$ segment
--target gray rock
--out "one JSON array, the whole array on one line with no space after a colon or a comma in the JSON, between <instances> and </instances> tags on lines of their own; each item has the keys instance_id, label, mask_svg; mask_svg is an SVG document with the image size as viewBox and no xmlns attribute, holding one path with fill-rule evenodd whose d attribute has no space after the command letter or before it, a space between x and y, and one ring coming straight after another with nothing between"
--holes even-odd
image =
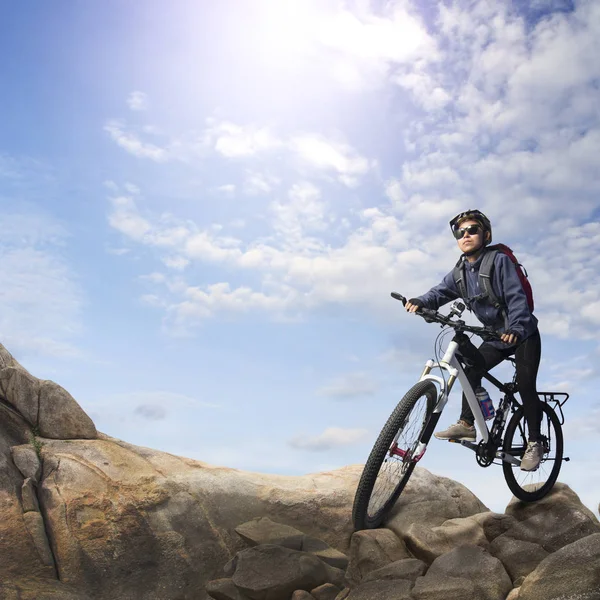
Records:
<instances>
[{"instance_id":1,"label":"gray rock","mask_svg":"<svg viewBox=\"0 0 600 600\"><path fill-rule=\"evenodd\" d=\"M388 580L384 581L371 581L363 583L352 589L347 597L350 600L412 600L411 590L413 583L406 580Z\"/></svg>"},{"instance_id":2,"label":"gray rock","mask_svg":"<svg viewBox=\"0 0 600 600\"><path fill-rule=\"evenodd\" d=\"M425 575L417 579L412 593L416 600L439 600L451 598L459 598L463 600L504 600L506 596L513 587L511 580L501 562L479 546L462 546L437 558L432 564Z\"/></svg>"},{"instance_id":3,"label":"gray rock","mask_svg":"<svg viewBox=\"0 0 600 600\"><path fill-rule=\"evenodd\" d=\"M567 485L557 482L551 492L545 498L533 503L526 503L513 499L507 507L506 512L516 519L517 523L506 531L505 535L512 538L539 544L547 551L551 553L577 540L596 533L600 533L600 524L594 514L582 504L578 496Z\"/></svg>"},{"instance_id":4,"label":"gray rock","mask_svg":"<svg viewBox=\"0 0 600 600\"><path fill-rule=\"evenodd\" d=\"M24 513L29 512L40 512L39 505L35 488L34 484L31 478L26 478L23 483L21 490L21 500Z\"/></svg>"},{"instance_id":5,"label":"gray rock","mask_svg":"<svg viewBox=\"0 0 600 600\"><path fill-rule=\"evenodd\" d=\"M97 432L93 422L67 390L51 380L41 380L39 386L39 416L38 427L41 436L56 439L97 439Z\"/></svg>"},{"instance_id":6,"label":"gray rock","mask_svg":"<svg viewBox=\"0 0 600 600\"><path fill-rule=\"evenodd\" d=\"M23 476L23 477L32 479L34 483L38 483L41 472L41 464L36 451L31 444L26 444L12 447L11 450L13 461Z\"/></svg>"},{"instance_id":7,"label":"gray rock","mask_svg":"<svg viewBox=\"0 0 600 600\"><path fill-rule=\"evenodd\" d=\"M235 531L244 541L252 547L263 544L271 544L283 546L295 550L302 550L302 541L305 534L301 531L288 525L276 522L267 517L258 517L236 527Z\"/></svg>"},{"instance_id":8,"label":"gray rock","mask_svg":"<svg viewBox=\"0 0 600 600\"><path fill-rule=\"evenodd\" d=\"M421 523L415 523L409 527L405 537L406 546L412 555L428 564L432 563L436 558L460 546L467 545L476 545L486 548L489 543L482 526L472 518L458 518L445 521L442 525L431 528Z\"/></svg>"},{"instance_id":9,"label":"gray rock","mask_svg":"<svg viewBox=\"0 0 600 600\"><path fill-rule=\"evenodd\" d=\"M524 581L520 589L519 600L600 600L600 532L578 540L563 547L547 557L538 566Z\"/></svg>"},{"instance_id":10,"label":"gray rock","mask_svg":"<svg viewBox=\"0 0 600 600\"><path fill-rule=\"evenodd\" d=\"M330 583L326 583L310 591L315 600L334 600L340 592L340 588Z\"/></svg>"},{"instance_id":11,"label":"gray rock","mask_svg":"<svg viewBox=\"0 0 600 600\"><path fill-rule=\"evenodd\" d=\"M501 561L506 569L514 584L522 581L524 577L528 576L539 564L543 560L550 554L538 544L521 540L516 540L505 535L501 535L492 542L489 547L489 553Z\"/></svg>"},{"instance_id":12,"label":"gray rock","mask_svg":"<svg viewBox=\"0 0 600 600\"><path fill-rule=\"evenodd\" d=\"M385 566L370 572L361 579L364 584L369 581L380 580L405 579L414 582L417 578L425 574L427 566L423 561L412 558L407 558L396 561Z\"/></svg>"},{"instance_id":13,"label":"gray rock","mask_svg":"<svg viewBox=\"0 0 600 600\"><path fill-rule=\"evenodd\" d=\"M385 526L393 531L402 539L412 524L419 523L429 527L438 526L450 519L466 517L476 514L489 511L485 505L471 492L463 485L450 479L434 475L422 467L416 467L406 487L399 498L386 521Z\"/></svg>"},{"instance_id":14,"label":"gray rock","mask_svg":"<svg viewBox=\"0 0 600 600\"><path fill-rule=\"evenodd\" d=\"M291 600L315 600L314 596L310 593L305 590L296 590L292 595Z\"/></svg>"},{"instance_id":15,"label":"gray rock","mask_svg":"<svg viewBox=\"0 0 600 600\"><path fill-rule=\"evenodd\" d=\"M350 561L346 573L346 579L352 586L358 584L366 574L401 559L410 557L404 542L400 539L390 530L384 529L364 530L356 532L352 535L350 550Z\"/></svg>"},{"instance_id":16,"label":"gray rock","mask_svg":"<svg viewBox=\"0 0 600 600\"><path fill-rule=\"evenodd\" d=\"M288 525L276 522L266 517L260 517L242 524L235 528L236 533L251 547L263 544L271 544L278 545L295 550L299 550L313 554L331 566L345 570L348 564L348 557L341 552L331 547L321 539L309 536L297 529Z\"/></svg>"},{"instance_id":17,"label":"gray rock","mask_svg":"<svg viewBox=\"0 0 600 600\"><path fill-rule=\"evenodd\" d=\"M238 564L232 579L237 588L253 600L275 600L281 598L289 598L295 590L311 590L325 583L333 583L342 588L344 572L329 566L313 555L274 545L261 545L238 552Z\"/></svg>"},{"instance_id":18,"label":"gray rock","mask_svg":"<svg viewBox=\"0 0 600 600\"><path fill-rule=\"evenodd\" d=\"M302 538L301 550L314 555L333 567L344 570L348 567L349 559L345 554L331 547L323 541L306 535L305 534Z\"/></svg>"},{"instance_id":19,"label":"gray rock","mask_svg":"<svg viewBox=\"0 0 600 600\"><path fill-rule=\"evenodd\" d=\"M39 512L27 512L22 515L27 529L32 538L42 564L48 567L54 567L54 558L50 548L42 516Z\"/></svg>"},{"instance_id":20,"label":"gray rock","mask_svg":"<svg viewBox=\"0 0 600 600\"><path fill-rule=\"evenodd\" d=\"M209 596L215 600L248 600L248 597L242 594L239 589L235 586L231 578L223 578L210 581L206 584L206 591Z\"/></svg>"},{"instance_id":21,"label":"gray rock","mask_svg":"<svg viewBox=\"0 0 600 600\"><path fill-rule=\"evenodd\" d=\"M90 600L90 594L74 587L54 579L28 577L12 581L0 581L0 598L3 600Z\"/></svg>"},{"instance_id":22,"label":"gray rock","mask_svg":"<svg viewBox=\"0 0 600 600\"><path fill-rule=\"evenodd\" d=\"M37 426L38 422L39 396L39 392L40 384L38 379L20 366L8 366L0 370L0 393L4 399L16 409L31 426Z\"/></svg>"},{"instance_id":23,"label":"gray rock","mask_svg":"<svg viewBox=\"0 0 600 600\"><path fill-rule=\"evenodd\" d=\"M9 361L5 355L4 358L9 364L0 370L0 394L27 422L30 426L38 429L41 436L56 439L93 439L97 437L96 429L92 421L70 394L58 384L49 380L40 380L32 375L11 357Z\"/></svg>"},{"instance_id":24,"label":"gray rock","mask_svg":"<svg viewBox=\"0 0 600 600\"><path fill-rule=\"evenodd\" d=\"M518 600L520 592L520 587L516 587L515 589L514 587L506 598L506 600Z\"/></svg>"}]
</instances>

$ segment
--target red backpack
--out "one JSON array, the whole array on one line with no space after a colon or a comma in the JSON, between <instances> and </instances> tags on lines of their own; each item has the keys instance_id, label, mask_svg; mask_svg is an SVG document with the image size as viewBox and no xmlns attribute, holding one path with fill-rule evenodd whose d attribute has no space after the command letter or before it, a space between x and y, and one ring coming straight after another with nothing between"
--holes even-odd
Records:
<instances>
[{"instance_id":1,"label":"red backpack","mask_svg":"<svg viewBox=\"0 0 600 600\"><path fill-rule=\"evenodd\" d=\"M492 279L494 260L498 252L502 252L508 256L515 267L516 271L525 293L530 311L533 312L534 308L533 293L524 267L520 264L510 248L503 244L498 244L487 247L482 259L479 271L479 282L480 288L483 292L481 297L488 297L490 301L493 305L504 313L506 312L506 304L500 300L494 291L491 283ZM462 257L456 265L453 272L455 282L461 297L467 301L467 293L464 275L464 261Z\"/></svg>"}]
</instances>

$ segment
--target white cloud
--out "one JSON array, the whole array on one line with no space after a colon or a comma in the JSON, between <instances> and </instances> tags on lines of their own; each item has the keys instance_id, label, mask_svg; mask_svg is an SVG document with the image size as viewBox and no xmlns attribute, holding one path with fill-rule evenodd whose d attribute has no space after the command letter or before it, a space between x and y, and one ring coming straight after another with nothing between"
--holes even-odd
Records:
<instances>
[{"instance_id":1,"label":"white cloud","mask_svg":"<svg viewBox=\"0 0 600 600\"><path fill-rule=\"evenodd\" d=\"M127 103L130 109L136 111L140 111L147 110L148 106L148 95L141 91L134 91L129 94L127 99Z\"/></svg>"},{"instance_id":2,"label":"white cloud","mask_svg":"<svg viewBox=\"0 0 600 600\"><path fill-rule=\"evenodd\" d=\"M217 186L217 191L225 195L231 196L235 194L236 188L237 187L233 184L225 184L218 187Z\"/></svg>"},{"instance_id":3,"label":"white cloud","mask_svg":"<svg viewBox=\"0 0 600 600\"><path fill-rule=\"evenodd\" d=\"M335 379L317 391L321 395L328 396L333 398L342 399L352 398L373 395L377 390L378 386L371 376L365 373L360 372L356 373L350 373Z\"/></svg>"},{"instance_id":4,"label":"white cloud","mask_svg":"<svg viewBox=\"0 0 600 600\"><path fill-rule=\"evenodd\" d=\"M282 142L265 127L261 128L250 125L245 127L226 121L219 122L214 119L208 119L208 126L205 135L217 153L228 158L238 158L247 157L273 150L281 146Z\"/></svg>"},{"instance_id":5,"label":"white cloud","mask_svg":"<svg viewBox=\"0 0 600 600\"><path fill-rule=\"evenodd\" d=\"M3 344L19 359L24 354L39 354L61 357L82 357L82 352L76 345L76 340L83 330L82 311L84 295L76 276L62 256L62 247L66 243L67 233L63 226L51 218L37 213L15 214L4 213L1 217L4 233L0 242L0 277L3 282L0 298L0 328Z\"/></svg>"},{"instance_id":6,"label":"white cloud","mask_svg":"<svg viewBox=\"0 0 600 600\"><path fill-rule=\"evenodd\" d=\"M125 131L122 124L115 120L105 123L104 129L118 145L131 154L140 158L147 158L157 162L165 162L168 158L168 154L166 150L153 144L141 141L134 133L130 133Z\"/></svg>"},{"instance_id":7,"label":"white cloud","mask_svg":"<svg viewBox=\"0 0 600 600\"><path fill-rule=\"evenodd\" d=\"M357 443L366 437L368 431L364 429L358 429L334 427L327 427L321 434L314 436L298 435L291 439L288 443L292 448L303 450L315 451L319 452Z\"/></svg>"},{"instance_id":8,"label":"white cloud","mask_svg":"<svg viewBox=\"0 0 600 600\"><path fill-rule=\"evenodd\" d=\"M290 143L291 150L300 158L302 162L320 170L331 170L337 173L339 180L346 185L351 187L357 184L361 176L365 175L374 165L373 161L370 161L357 153L353 148L346 144L332 141L318 135L304 135L294 137Z\"/></svg>"}]
</instances>

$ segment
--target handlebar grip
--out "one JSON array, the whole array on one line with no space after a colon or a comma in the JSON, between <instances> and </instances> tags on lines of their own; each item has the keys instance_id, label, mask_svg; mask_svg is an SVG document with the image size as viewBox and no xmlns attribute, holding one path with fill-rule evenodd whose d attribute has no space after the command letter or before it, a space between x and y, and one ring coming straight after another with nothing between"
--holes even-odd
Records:
<instances>
[{"instance_id":1,"label":"handlebar grip","mask_svg":"<svg viewBox=\"0 0 600 600\"><path fill-rule=\"evenodd\" d=\"M400 294L395 292L391 292L391 296L395 299L399 300L404 304L402 305L406 305L407 299L403 296Z\"/></svg>"}]
</instances>

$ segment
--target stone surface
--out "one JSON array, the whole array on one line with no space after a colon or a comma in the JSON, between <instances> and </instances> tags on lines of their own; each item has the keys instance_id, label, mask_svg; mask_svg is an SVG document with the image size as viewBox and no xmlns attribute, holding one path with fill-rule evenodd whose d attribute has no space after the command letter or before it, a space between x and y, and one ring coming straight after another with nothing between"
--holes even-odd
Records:
<instances>
[{"instance_id":1,"label":"stone surface","mask_svg":"<svg viewBox=\"0 0 600 600\"><path fill-rule=\"evenodd\" d=\"M315 600L313 595L305 590L296 590L292 595L291 600Z\"/></svg>"},{"instance_id":2,"label":"stone surface","mask_svg":"<svg viewBox=\"0 0 600 600\"><path fill-rule=\"evenodd\" d=\"M514 539L503 535L498 537L489 545L489 553L498 558L503 564L514 584L531 573L539 564L543 560L550 554L538 544L531 542Z\"/></svg>"},{"instance_id":3,"label":"stone surface","mask_svg":"<svg viewBox=\"0 0 600 600\"><path fill-rule=\"evenodd\" d=\"M280 545L291 549L298 550L302 550L302 540L304 536L303 532L291 526L276 522L267 517L258 517L240 525L235 528L236 533L248 544L252 546L263 544L271 544Z\"/></svg>"},{"instance_id":4,"label":"stone surface","mask_svg":"<svg viewBox=\"0 0 600 600\"><path fill-rule=\"evenodd\" d=\"M40 579L31 577L26 577L11 581L0 581L0 600L90 600L90 596L88 592L82 591L58 581L45 578Z\"/></svg>"},{"instance_id":5,"label":"stone surface","mask_svg":"<svg viewBox=\"0 0 600 600\"><path fill-rule=\"evenodd\" d=\"M351 586L359 583L365 575L388 564L410 556L403 541L396 536L392 531L385 529L366 530L355 532L352 536L349 556L350 560L346 573L346 577Z\"/></svg>"},{"instance_id":6,"label":"stone surface","mask_svg":"<svg viewBox=\"0 0 600 600\"><path fill-rule=\"evenodd\" d=\"M27 527L21 502L21 491L24 478L12 459L11 447L26 444L31 432L27 423L12 407L0 400L0 575L0 579L7 589L9 581L30 578L35 580L48 578L55 579L56 575L54 568L45 564L37 550L34 540Z\"/></svg>"},{"instance_id":7,"label":"stone surface","mask_svg":"<svg viewBox=\"0 0 600 600\"><path fill-rule=\"evenodd\" d=\"M54 559L49 544L42 516L39 512L28 512L23 514L23 518L25 522L25 526L33 541L41 563L50 569L54 570Z\"/></svg>"},{"instance_id":8,"label":"stone surface","mask_svg":"<svg viewBox=\"0 0 600 600\"><path fill-rule=\"evenodd\" d=\"M94 439L98 436L93 422L67 390L51 380L41 380L39 384L39 419L37 424L40 436L58 439Z\"/></svg>"},{"instance_id":9,"label":"stone surface","mask_svg":"<svg viewBox=\"0 0 600 600\"><path fill-rule=\"evenodd\" d=\"M26 478L23 483L21 490L21 499L22 509L24 513L33 511L36 512L40 512L39 505L35 488L34 484L31 478Z\"/></svg>"},{"instance_id":10,"label":"stone surface","mask_svg":"<svg viewBox=\"0 0 600 600\"><path fill-rule=\"evenodd\" d=\"M473 519L464 518L446 520L442 525L431 528L421 523L416 523L410 526L404 537L406 546L412 555L428 564L432 563L437 557L448 552L457 547L465 545L476 545L486 548L489 543L482 526Z\"/></svg>"},{"instance_id":11,"label":"stone surface","mask_svg":"<svg viewBox=\"0 0 600 600\"><path fill-rule=\"evenodd\" d=\"M371 581L363 583L352 589L347 597L350 600L414 600L411 594L412 582L404 580L386 580L382 581Z\"/></svg>"},{"instance_id":12,"label":"stone surface","mask_svg":"<svg viewBox=\"0 0 600 600\"><path fill-rule=\"evenodd\" d=\"M507 507L506 512L514 517L517 523L506 531L503 535L541 545L546 551L551 553L581 538L600 532L600 524L594 514L582 504L577 494L566 485L558 482L547 496L535 503L526 503L513 499Z\"/></svg>"},{"instance_id":13,"label":"stone surface","mask_svg":"<svg viewBox=\"0 0 600 600\"><path fill-rule=\"evenodd\" d=\"M520 589L519 600L600 600L600 532L583 538L561 548L542 561L538 566L524 581Z\"/></svg>"},{"instance_id":14,"label":"stone surface","mask_svg":"<svg viewBox=\"0 0 600 600\"><path fill-rule=\"evenodd\" d=\"M375 580L405 579L414 583L418 577L424 575L427 569L427 565L423 561L412 558L407 558L396 561L385 566L370 572L362 578L362 583Z\"/></svg>"},{"instance_id":15,"label":"stone surface","mask_svg":"<svg viewBox=\"0 0 600 600\"><path fill-rule=\"evenodd\" d=\"M12 459L24 478L30 478L34 483L38 483L41 472L41 464L37 453L32 444L25 444L23 445L15 446L11 448Z\"/></svg>"},{"instance_id":16,"label":"stone surface","mask_svg":"<svg viewBox=\"0 0 600 600\"><path fill-rule=\"evenodd\" d=\"M206 591L209 596L215 600L248 600L248 597L242 594L234 584L231 578L223 578L210 581L206 584Z\"/></svg>"},{"instance_id":17,"label":"stone surface","mask_svg":"<svg viewBox=\"0 0 600 600\"><path fill-rule=\"evenodd\" d=\"M471 492L463 485L450 479L434 475L422 467L416 467L406 487L400 496L384 525L402 538L413 523L419 523L429 527L440 525L449 519L467 517L478 513L489 512L486 506Z\"/></svg>"},{"instance_id":18,"label":"stone surface","mask_svg":"<svg viewBox=\"0 0 600 600\"><path fill-rule=\"evenodd\" d=\"M236 587L253 600L276 600L290 597L295 590L304 590L309 591L325 583L337 583L341 589L343 582L343 572L327 565L313 555L289 549L282 546L270 545L266 544L254 547L238 553L238 564L232 579Z\"/></svg>"},{"instance_id":19,"label":"stone surface","mask_svg":"<svg viewBox=\"0 0 600 600\"><path fill-rule=\"evenodd\" d=\"M92 421L66 389L51 380L41 380L31 374L15 360L9 352L0 343L0 396L41 436L58 439L93 439L97 437L96 429Z\"/></svg>"},{"instance_id":20,"label":"stone surface","mask_svg":"<svg viewBox=\"0 0 600 600\"><path fill-rule=\"evenodd\" d=\"M315 600L334 600L341 591L339 587L330 583L326 583L310 591Z\"/></svg>"},{"instance_id":21,"label":"stone surface","mask_svg":"<svg viewBox=\"0 0 600 600\"><path fill-rule=\"evenodd\" d=\"M461 546L435 559L425 575L417 579L412 593L415 600L445 600L449 598L459 598L463 600L504 600L513 586L511 580L501 562L479 546Z\"/></svg>"}]
</instances>

